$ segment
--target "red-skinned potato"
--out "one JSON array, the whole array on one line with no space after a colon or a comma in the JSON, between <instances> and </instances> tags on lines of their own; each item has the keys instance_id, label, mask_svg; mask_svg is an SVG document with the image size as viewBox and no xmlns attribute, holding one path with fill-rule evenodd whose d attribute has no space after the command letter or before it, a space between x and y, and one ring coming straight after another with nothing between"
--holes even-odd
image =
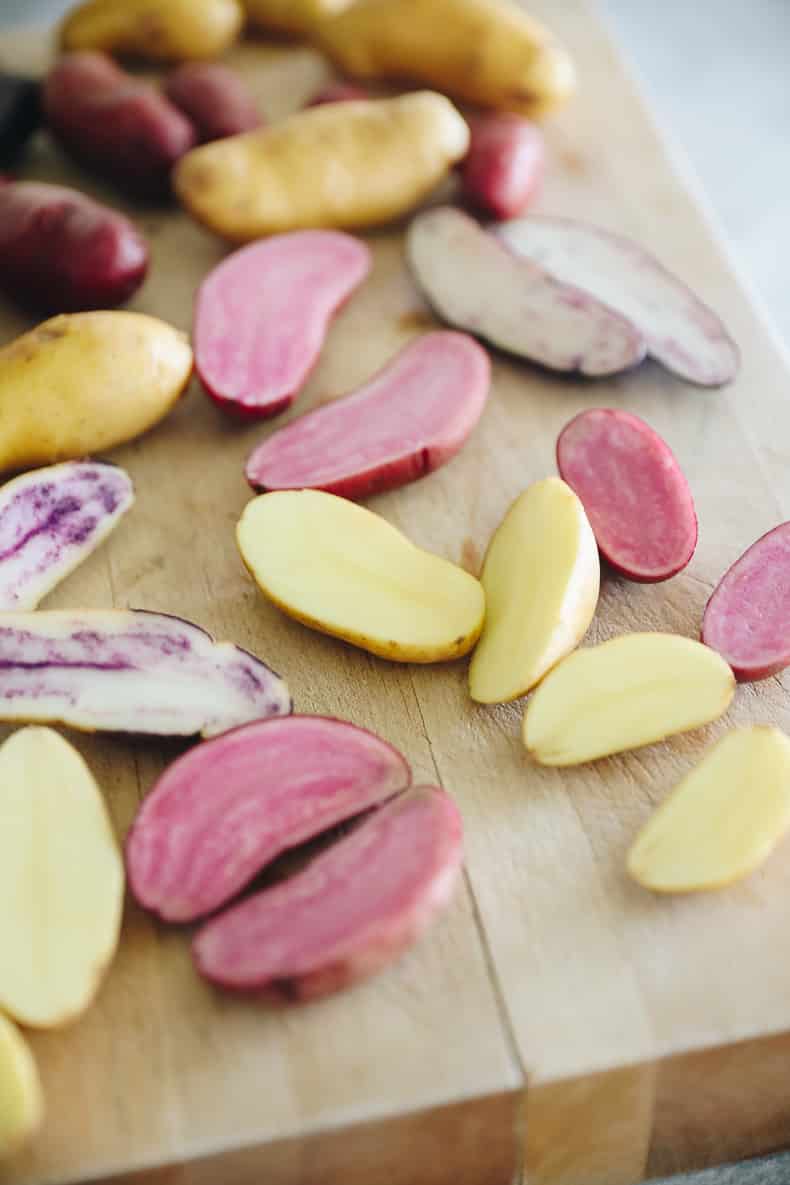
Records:
<instances>
[{"instance_id":1,"label":"red-skinned potato","mask_svg":"<svg viewBox=\"0 0 790 1185\"><path fill-rule=\"evenodd\" d=\"M15 302L38 313L50 314L119 306L131 297L144 280L149 262L149 248L144 236L127 217L73 189L44 183L20 181L0 184L0 286Z\"/></svg>"},{"instance_id":2,"label":"red-skinned potato","mask_svg":"<svg viewBox=\"0 0 790 1185\"><path fill-rule=\"evenodd\" d=\"M666 442L640 418L625 411L599 408L580 413L565 426L557 441L557 461L560 474L581 500L593 529L601 555L620 573L632 580L649 583L667 580L689 564L697 543L697 520L691 491L679 465Z\"/></svg>"},{"instance_id":3,"label":"red-skinned potato","mask_svg":"<svg viewBox=\"0 0 790 1185\"><path fill-rule=\"evenodd\" d=\"M511 218L525 211L539 193L545 170L545 140L539 128L528 120L513 114L503 113L470 118L470 148L461 168L464 191L474 204L497 219Z\"/></svg>"},{"instance_id":4,"label":"red-skinned potato","mask_svg":"<svg viewBox=\"0 0 790 1185\"><path fill-rule=\"evenodd\" d=\"M255 490L314 488L350 498L362 498L404 485L439 468L460 450L481 416L490 386L490 363L484 350L469 336L450 332L429 333L412 342L358 391L301 417L268 438L249 458L245 475Z\"/></svg>"},{"instance_id":5,"label":"red-skinned potato","mask_svg":"<svg viewBox=\"0 0 790 1185\"><path fill-rule=\"evenodd\" d=\"M702 641L720 653L730 665L739 681L759 680L778 673L790 664L790 522L786 522L768 532L749 547L724 575L709 600L704 613L702 628Z\"/></svg>"},{"instance_id":6,"label":"red-skinned potato","mask_svg":"<svg viewBox=\"0 0 790 1185\"><path fill-rule=\"evenodd\" d=\"M51 131L66 150L84 166L139 196L160 197L169 192L171 167L196 141L195 130L190 121L160 93L122 70L112 59L101 53L87 51L67 54L60 58L50 71L44 83L43 104L45 119Z\"/></svg>"},{"instance_id":7,"label":"red-skinned potato","mask_svg":"<svg viewBox=\"0 0 790 1185\"><path fill-rule=\"evenodd\" d=\"M255 103L238 74L218 62L187 63L172 72L165 81L164 92L168 99L192 121L200 144L249 131L262 125L264 121Z\"/></svg>"},{"instance_id":8,"label":"red-skinned potato","mask_svg":"<svg viewBox=\"0 0 790 1185\"><path fill-rule=\"evenodd\" d=\"M314 230L280 235L251 244L226 257L202 282L196 298L194 328L196 368L207 394L225 411L244 418L267 418L289 407L317 360L332 317L367 275L370 267L370 252L363 242L341 232Z\"/></svg>"},{"instance_id":9,"label":"red-skinned potato","mask_svg":"<svg viewBox=\"0 0 790 1185\"><path fill-rule=\"evenodd\" d=\"M343 80L334 80L322 87L309 101L306 106L311 107L331 103L358 100L364 100L370 98L370 92L355 83Z\"/></svg>"}]
</instances>

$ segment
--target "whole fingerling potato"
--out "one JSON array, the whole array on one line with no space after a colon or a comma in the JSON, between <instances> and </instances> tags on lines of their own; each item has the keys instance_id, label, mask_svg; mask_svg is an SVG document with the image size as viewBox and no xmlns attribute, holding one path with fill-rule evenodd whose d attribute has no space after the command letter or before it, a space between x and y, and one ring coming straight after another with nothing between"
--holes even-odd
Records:
<instances>
[{"instance_id":1,"label":"whole fingerling potato","mask_svg":"<svg viewBox=\"0 0 790 1185\"><path fill-rule=\"evenodd\" d=\"M196 62L182 65L172 72L165 81L164 92L168 99L193 122L199 141L204 143L249 131L262 125L264 121L255 103L238 74L219 62Z\"/></svg>"},{"instance_id":2,"label":"whole fingerling potato","mask_svg":"<svg viewBox=\"0 0 790 1185\"><path fill-rule=\"evenodd\" d=\"M545 28L510 0L361 0L317 25L315 35L319 44L344 72L363 78L410 78L456 98L529 116L541 115L562 104L575 89L575 73L570 57Z\"/></svg>"},{"instance_id":3,"label":"whole fingerling potato","mask_svg":"<svg viewBox=\"0 0 790 1185\"><path fill-rule=\"evenodd\" d=\"M45 322L0 350L0 472L14 471L103 451L142 434L169 412L188 383L192 370L192 352L184 335L159 319L131 312L101 311L58 316Z\"/></svg>"},{"instance_id":4,"label":"whole fingerling potato","mask_svg":"<svg viewBox=\"0 0 790 1185\"><path fill-rule=\"evenodd\" d=\"M123 71L112 59L101 53L84 51L63 56L51 70L44 84L43 103L45 118L50 129L66 150L83 165L134 193L148 197L159 197L169 192L170 172L175 161L196 142L196 133L190 121L159 92Z\"/></svg>"},{"instance_id":5,"label":"whole fingerling potato","mask_svg":"<svg viewBox=\"0 0 790 1185\"><path fill-rule=\"evenodd\" d=\"M469 132L466 122L445 96L426 91L388 99L329 104L301 111L275 126L210 144L186 153L173 172L173 184L179 199L196 219L231 241L244 242L269 234L307 228L351 229L385 223L414 209L468 150Z\"/></svg>"},{"instance_id":6,"label":"whole fingerling potato","mask_svg":"<svg viewBox=\"0 0 790 1185\"><path fill-rule=\"evenodd\" d=\"M189 60L218 56L234 42L241 30L244 16L239 0L88 0L69 13L60 29L61 46L67 50L96 50L154 60Z\"/></svg>"}]
</instances>

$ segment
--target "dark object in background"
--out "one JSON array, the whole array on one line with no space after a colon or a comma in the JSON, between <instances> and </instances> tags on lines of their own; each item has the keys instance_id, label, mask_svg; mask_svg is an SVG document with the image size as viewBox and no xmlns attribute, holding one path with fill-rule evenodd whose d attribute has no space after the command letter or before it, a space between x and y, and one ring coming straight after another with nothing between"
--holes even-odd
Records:
<instances>
[{"instance_id":1,"label":"dark object in background","mask_svg":"<svg viewBox=\"0 0 790 1185\"><path fill-rule=\"evenodd\" d=\"M15 302L37 313L50 314L114 307L126 301L142 283L150 261L147 241L128 218L81 193L65 187L36 182L16 182L0 179L0 286Z\"/></svg>"},{"instance_id":2,"label":"dark object in background","mask_svg":"<svg viewBox=\"0 0 790 1185\"><path fill-rule=\"evenodd\" d=\"M170 174L173 164L196 143L196 133L190 121L159 92L125 72L108 55L87 51L63 55L49 72L43 86L42 103L45 121L56 138L77 161L131 193L148 198L162 198L170 192Z\"/></svg>"},{"instance_id":3,"label":"dark object in background","mask_svg":"<svg viewBox=\"0 0 790 1185\"><path fill-rule=\"evenodd\" d=\"M213 62L186 63L173 71L166 79L164 92L168 99L193 122L199 141L203 143L242 133L261 126L264 121L255 103L239 76L227 67Z\"/></svg>"},{"instance_id":4,"label":"dark object in background","mask_svg":"<svg viewBox=\"0 0 790 1185\"><path fill-rule=\"evenodd\" d=\"M7 167L16 161L30 138L41 123L40 87L38 82L32 79L0 71L0 167Z\"/></svg>"}]
</instances>

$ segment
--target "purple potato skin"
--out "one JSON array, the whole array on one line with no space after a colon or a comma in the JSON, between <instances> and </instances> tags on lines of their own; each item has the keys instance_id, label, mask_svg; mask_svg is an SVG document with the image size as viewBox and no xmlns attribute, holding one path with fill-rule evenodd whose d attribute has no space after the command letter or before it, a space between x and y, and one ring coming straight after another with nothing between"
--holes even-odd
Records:
<instances>
[{"instance_id":1,"label":"purple potato skin","mask_svg":"<svg viewBox=\"0 0 790 1185\"><path fill-rule=\"evenodd\" d=\"M127 217L77 191L64 187L35 182L0 183L0 286L17 304L38 314L48 315L114 307L126 302L143 283L149 264L149 247L144 237Z\"/></svg>"},{"instance_id":2,"label":"purple potato skin","mask_svg":"<svg viewBox=\"0 0 790 1185\"><path fill-rule=\"evenodd\" d=\"M200 144L246 132L261 126L264 121L255 103L238 75L228 68L216 62L195 62L182 65L170 74L165 83L164 92L168 99L193 122Z\"/></svg>"},{"instance_id":3,"label":"purple potato skin","mask_svg":"<svg viewBox=\"0 0 790 1185\"><path fill-rule=\"evenodd\" d=\"M40 86L35 80L0 71L0 168L12 165L18 158L29 140L41 122L40 97Z\"/></svg>"},{"instance_id":4,"label":"purple potato skin","mask_svg":"<svg viewBox=\"0 0 790 1185\"><path fill-rule=\"evenodd\" d=\"M67 152L87 168L104 177L135 196L152 199L166 197L170 191L170 172L176 161L197 142L193 124L160 93L126 73L107 55L88 51L66 54L57 61L45 80L43 92L43 111L48 127Z\"/></svg>"}]
</instances>

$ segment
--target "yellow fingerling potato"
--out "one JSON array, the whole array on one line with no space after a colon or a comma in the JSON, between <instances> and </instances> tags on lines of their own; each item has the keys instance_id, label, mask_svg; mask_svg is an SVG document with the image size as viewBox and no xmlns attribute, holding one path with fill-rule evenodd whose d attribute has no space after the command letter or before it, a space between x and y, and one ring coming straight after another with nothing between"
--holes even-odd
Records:
<instances>
[{"instance_id":1,"label":"yellow fingerling potato","mask_svg":"<svg viewBox=\"0 0 790 1185\"><path fill-rule=\"evenodd\" d=\"M481 577L486 599L486 622L470 667L470 692L473 699L483 704L510 701L528 692L563 657L578 645L592 620L598 600L600 571L597 544L580 500L563 480L554 477L532 484L511 507L493 537L486 554Z\"/></svg>"},{"instance_id":2,"label":"yellow fingerling potato","mask_svg":"<svg viewBox=\"0 0 790 1185\"><path fill-rule=\"evenodd\" d=\"M118 943L124 892L123 862L101 793L80 754L56 732L45 727L28 727L14 733L0 748L0 901L0 1007L23 1025L46 1028L59 1026L77 1017L93 999Z\"/></svg>"},{"instance_id":3,"label":"yellow fingerling potato","mask_svg":"<svg viewBox=\"0 0 790 1185\"><path fill-rule=\"evenodd\" d=\"M777 727L753 726L730 731L703 758L678 785L644 825L627 855L627 870L638 883L657 892L685 892L723 887L743 878L762 864L790 826L790 741Z\"/></svg>"},{"instance_id":4,"label":"yellow fingerling potato","mask_svg":"<svg viewBox=\"0 0 790 1185\"><path fill-rule=\"evenodd\" d=\"M22 1035L10 1021L0 1014L0 1161L15 1153L33 1136L40 1125L43 1115L43 1098L37 1069L31 1052Z\"/></svg>"},{"instance_id":5,"label":"yellow fingerling potato","mask_svg":"<svg viewBox=\"0 0 790 1185\"><path fill-rule=\"evenodd\" d=\"M153 60L182 61L216 56L224 52L238 37L244 21L244 14L239 0L87 0L68 14L61 28L61 45L66 51L95 50Z\"/></svg>"},{"instance_id":6,"label":"yellow fingerling potato","mask_svg":"<svg viewBox=\"0 0 790 1185\"><path fill-rule=\"evenodd\" d=\"M236 531L241 557L263 593L284 612L311 627L340 638L384 658L406 662L427 663L456 658L468 652L480 634L484 616L484 592L479 582L464 570L431 553L421 550L383 518L348 500L318 490L272 492L254 499L245 509Z\"/></svg>"},{"instance_id":7,"label":"yellow fingerling potato","mask_svg":"<svg viewBox=\"0 0 790 1185\"><path fill-rule=\"evenodd\" d=\"M345 8L353 0L243 0L248 20L251 25L262 30L272 30L297 35L310 34L323 19L331 16Z\"/></svg>"},{"instance_id":8,"label":"yellow fingerling potato","mask_svg":"<svg viewBox=\"0 0 790 1185\"><path fill-rule=\"evenodd\" d=\"M184 205L195 218L229 240L244 242L269 234L307 228L357 228L384 223L405 214L423 200L468 149L469 131L465 120L445 97L431 92L420 92L389 99L327 104L299 112L279 124L201 146L183 155L173 174L175 190Z\"/></svg>"},{"instance_id":9,"label":"yellow fingerling potato","mask_svg":"<svg viewBox=\"0 0 790 1185\"><path fill-rule=\"evenodd\" d=\"M117 311L100 311L54 317L0 350L0 473L81 457L109 448L140 435L168 413L191 378L192 353L184 335L162 321L142 314Z\"/></svg>"},{"instance_id":10,"label":"yellow fingerling potato","mask_svg":"<svg viewBox=\"0 0 790 1185\"><path fill-rule=\"evenodd\" d=\"M635 633L618 637L597 646L575 651L559 663L536 689L526 709L523 731L525 745L537 761L544 765L568 766L647 745L675 734L691 730L720 717L728 708L735 690L735 678L729 666L715 651L689 638L663 633Z\"/></svg>"},{"instance_id":11,"label":"yellow fingerling potato","mask_svg":"<svg viewBox=\"0 0 790 1185\"><path fill-rule=\"evenodd\" d=\"M561 105L575 90L575 73L571 59L546 29L510 0L360 0L319 25L316 32L318 43L344 72L365 79L413 79L463 101L534 117Z\"/></svg>"}]
</instances>

